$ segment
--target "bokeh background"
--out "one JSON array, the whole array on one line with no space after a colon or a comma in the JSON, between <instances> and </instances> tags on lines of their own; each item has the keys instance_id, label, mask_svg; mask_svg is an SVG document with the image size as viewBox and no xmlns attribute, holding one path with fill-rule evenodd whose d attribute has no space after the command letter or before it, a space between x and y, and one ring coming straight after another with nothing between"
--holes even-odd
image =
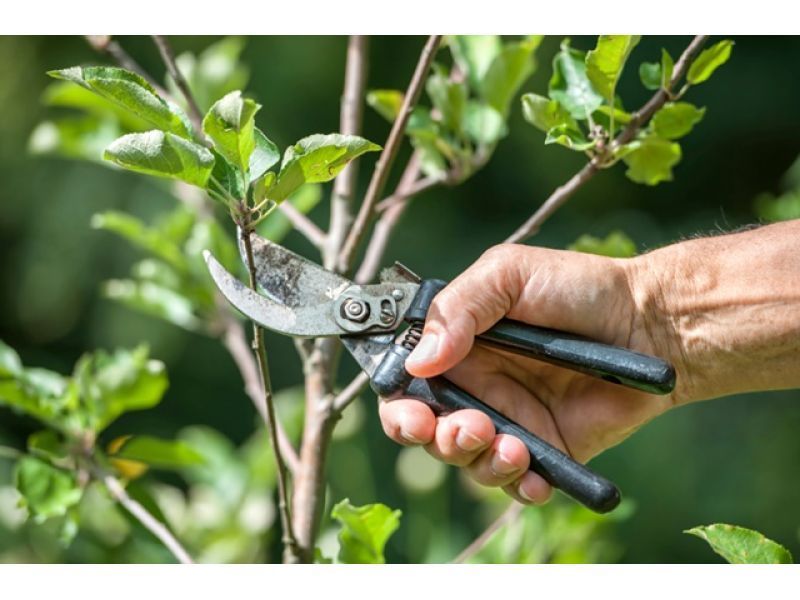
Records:
<instances>
[{"instance_id":1,"label":"bokeh background","mask_svg":"<svg viewBox=\"0 0 800 600\"><path fill-rule=\"evenodd\" d=\"M81 37L4 37L0 45L0 337L20 352L25 363L67 372L84 351L149 343L153 356L166 362L172 386L158 409L126 415L112 427L112 435L136 431L168 436L194 425L210 426L236 446L249 439L258 423L233 364L217 342L133 312L100 296L101 281L125 275L139 254L111 234L89 228L93 213L120 208L147 219L172 207L175 200L150 179L95 164L28 154L28 138L38 122L53 112L39 102L48 69L103 62ZM796 391L743 395L682 408L656 420L592 462L596 469L618 483L631 502L626 518L607 523L596 534L613 545L613 552L574 557L629 562L708 562L718 560L702 542L681 532L700 523L728 522L758 529L800 555L800 399ZM689 101L708 109L704 119L682 143L684 156L672 182L650 188L627 181L622 165L599 175L546 224L534 243L562 248L586 232L601 237L618 228L630 235L641 252L692 235L730 229L757 221L754 203L759 194L781 192L787 171L800 153L800 119L798 115L800 38L737 37L732 59L707 82L690 91ZM490 164L463 186L431 190L412 203L386 254L429 276L453 278L484 250L507 235L582 164L583 158L560 147L544 147L542 134L524 122L515 103L509 136L501 142ZM350 428L335 440L330 467L331 496L359 503L379 501L404 511L402 528L389 543L388 558L394 561L450 560L486 523L492 500L478 500L453 469L437 468L418 456L405 455L381 434L372 397L364 397L352 412ZM250 69L249 93L265 106L257 118L259 125L281 148L310 133L337 131L346 39L342 37L249 37L241 59ZM167 556L142 533L134 550L122 552L127 533L102 533L119 525L110 516L64 550L36 525L22 525L14 514L10 465L0 457L0 558L4 561L167 560ZM404 88L424 40L416 37L376 37L371 41L370 88ZM658 58L662 45L677 57L688 37L645 37L635 52L619 89L629 109L649 98L635 74L637 63ZM301 382L300 366L290 340L267 334L275 389L289 388ZM118 40L149 72L162 80L164 69L149 38L122 38ZM21 447L35 424L0 408L0 443ZM538 51L539 69L522 91L544 92L560 37L548 37ZM363 135L381 144L389 130L383 119L367 109ZM256 560L275 550L275 539L264 537L267 550L210 554L210 559ZM201 50L218 37L174 37L176 51ZM556 521L560 505L537 514L539 532ZM285 240L289 247L313 257L313 250L295 233ZM190 485L173 475L153 475L175 491ZM311 215L320 224L328 220L325 201ZM364 189L373 157L362 160L361 185ZM590 50L595 40L576 37L573 46ZM354 373L353 365L343 360L342 381ZM201 507L185 518L210 518ZM581 543L592 544L592 532Z\"/></svg>"}]
</instances>

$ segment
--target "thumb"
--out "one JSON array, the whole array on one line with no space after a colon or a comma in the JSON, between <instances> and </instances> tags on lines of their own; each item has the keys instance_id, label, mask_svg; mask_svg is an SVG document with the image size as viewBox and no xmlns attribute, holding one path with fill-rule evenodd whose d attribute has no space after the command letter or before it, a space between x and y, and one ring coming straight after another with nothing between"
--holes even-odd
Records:
<instances>
[{"instance_id":1,"label":"thumb","mask_svg":"<svg viewBox=\"0 0 800 600\"><path fill-rule=\"evenodd\" d=\"M406 361L405 366L412 375L419 377L430 377L441 374L454 366L466 357L472 346L476 335L485 331L507 314L518 298L522 287L521 262L518 255L522 247L511 245L501 245L491 249L436 296L430 306L421 340Z\"/></svg>"}]
</instances>

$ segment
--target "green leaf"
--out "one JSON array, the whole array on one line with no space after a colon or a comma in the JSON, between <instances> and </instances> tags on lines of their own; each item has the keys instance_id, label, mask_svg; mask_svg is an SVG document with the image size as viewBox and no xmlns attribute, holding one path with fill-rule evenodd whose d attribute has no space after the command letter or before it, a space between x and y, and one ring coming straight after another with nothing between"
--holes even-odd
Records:
<instances>
[{"instance_id":1,"label":"green leaf","mask_svg":"<svg viewBox=\"0 0 800 600\"><path fill-rule=\"evenodd\" d=\"M620 231L614 231L604 238L599 238L588 235L583 235L572 244L568 246L569 250L599 255L620 258L627 258L637 255L636 245L626 234Z\"/></svg>"},{"instance_id":2,"label":"green leaf","mask_svg":"<svg viewBox=\"0 0 800 600\"><path fill-rule=\"evenodd\" d=\"M384 549L385 545L389 538L399 527L401 511L397 510L393 511L381 503L370 504L359 507L351 505L348 499L344 499L333 507L331 517L340 522L342 527L338 535L340 543L339 562L353 564L385 564Z\"/></svg>"},{"instance_id":3,"label":"green leaf","mask_svg":"<svg viewBox=\"0 0 800 600\"><path fill-rule=\"evenodd\" d=\"M594 88L598 92L608 100L609 104L613 104L617 84L628 57L640 40L642 36L634 35L600 35L595 48L586 55L586 74Z\"/></svg>"},{"instance_id":4,"label":"green leaf","mask_svg":"<svg viewBox=\"0 0 800 600\"><path fill-rule=\"evenodd\" d=\"M15 471L15 484L22 497L22 505L26 507L38 523L50 518L65 515L70 507L76 505L80 500L82 492L72 474L54 467L36 458L26 456L18 461Z\"/></svg>"},{"instance_id":5,"label":"green leaf","mask_svg":"<svg viewBox=\"0 0 800 600\"><path fill-rule=\"evenodd\" d=\"M481 84L491 64L502 50L500 35L456 35L449 38L449 46L456 63L466 76L471 87L475 92L480 93L482 89Z\"/></svg>"},{"instance_id":6,"label":"green leaf","mask_svg":"<svg viewBox=\"0 0 800 600\"><path fill-rule=\"evenodd\" d=\"M515 42L505 45L502 50L492 61L485 74L481 85L482 97L505 118L508 114L512 100L521 87L534 71L536 67L534 54L541 42L541 36L534 36L519 42Z\"/></svg>"},{"instance_id":7,"label":"green leaf","mask_svg":"<svg viewBox=\"0 0 800 600\"><path fill-rule=\"evenodd\" d=\"M567 110L565 110L557 100L552 100L536 94L529 93L522 96L523 117L530 123L542 131L547 132L556 127L565 126L575 129L577 128L577 124Z\"/></svg>"},{"instance_id":8,"label":"green leaf","mask_svg":"<svg viewBox=\"0 0 800 600\"><path fill-rule=\"evenodd\" d=\"M73 116L50 121L40 122L31 133L28 144L28 150L34 154L53 154L68 158L96 161L102 161L104 149L122 134L122 131L114 120L107 118L100 118L90 115Z\"/></svg>"},{"instance_id":9,"label":"green leaf","mask_svg":"<svg viewBox=\"0 0 800 600\"><path fill-rule=\"evenodd\" d=\"M42 95L42 101L46 106L78 109L88 114L83 116L93 117L102 121L110 120L127 131L121 131L119 135L125 132L147 130L152 128L152 124L127 110L115 102L111 101L89 89L69 81L55 81L46 87Z\"/></svg>"},{"instance_id":10,"label":"green leaf","mask_svg":"<svg viewBox=\"0 0 800 600\"><path fill-rule=\"evenodd\" d=\"M76 366L74 377L80 388L81 398L88 416L88 426L98 433L123 413L134 410L140 410L156 406L161 400L168 386L166 371L162 362L150 359L148 350L144 345L132 350L117 350L111 354L101 351L83 357Z\"/></svg>"},{"instance_id":11,"label":"green leaf","mask_svg":"<svg viewBox=\"0 0 800 600\"><path fill-rule=\"evenodd\" d=\"M188 267L188 262L177 240L171 239L163 227L149 227L142 221L126 213L115 211L109 211L96 214L91 218L91 226L96 229L102 229L116 233L134 245L162 259L169 264L180 271L186 271Z\"/></svg>"},{"instance_id":12,"label":"green leaf","mask_svg":"<svg viewBox=\"0 0 800 600\"><path fill-rule=\"evenodd\" d=\"M506 135L508 131L503 117L497 110L486 104L472 101L467 103L464 119L464 129L466 133L476 144L483 145L492 145Z\"/></svg>"},{"instance_id":13,"label":"green leaf","mask_svg":"<svg viewBox=\"0 0 800 600\"><path fill-rule=\"evenodd\" d=\"M273 166L280 161L280 153L276 145L270 140L266 136L260 129L254 127L255 145L254 152L250 155L249 166L249 182L251 183L260 178Z\"/></svg>"},{"instance_id":14,"label":"green leaf","mask_svg":"<svg viewBox=\"0 0 800 600\"><path fill-rule=\"evenodd\" d=\"M279 243L292 229L292 224L284 214L280 211L276 211L258 225L258 234L274 242ZM312 210L322 199L322 191L321 186L314 184L305 184L293 193L287 201L291 203L299 212L306 214Z\"/></svg>"},{"instance_id":15,"label":"green leaf","mask_svg":"<svg viewBox=\"0 0 800 600\"><path fill-rule=\"evenodd\" d=\"M73 82L111 101L162 130L187 138L191 135L187 117L180 109L162 99L151 85L138 74L117 67L73 67L47 72L52 77Z\"/></svg>"},{"instance_id":16,"label":"green leaf","mask_svg":"<svg viewBox=\"0 0 800 600\"><path fill-rule=\"evenodd\" d=\"M391 123L395 121L400 111L405 94L398 90L388 89L378 89L367 92L366 103L385 119Z\"/></svg>"},{"instance_id":17,"label":"green leaf","mask_svg":"<svg viewBox=\"0 0 800 600\"><path fill-rule=\"evenodd\" d=\"M434 69L426 84L426 89L433 105L439 112L443 123L447 129L457 134L461 132L468 94L466 84L450 80L447 73L440 67Z\"/></svg>"},{"instance_id":18,"label":"green leaf","mask_svg":"<svg viewBox=\"0 0 800 600\"><path fill-rule=\"evenodd\" d=\"M608 121L613 116L615 123L624 125L629 123L632 119L632 115L618 107L614 107L606 105L601 105L595 113L595 118L603 123L603 119L598 117L598 113L604 117Z\"/></svg>"},{"instance_id":19,"label":"green leaf","mask_svg":"<svg viewBox=\"0 0 800 600\"><path fill-rule=\"evenodd\" d=\"M596 145L596 141L587 139L584 133L578 128L574 128L567 125L560 125L548 131L545 141L545 145L558 144L566 147L571 150L583 152L592 148Z\"/></svg>"},{"instance_id":20,"label":"green leaf","mask_svg":"<svg viewBox=\"0 0 800 600\"><path fill-rule=\"evenodd\" d=\"M212 172L207 184L209 194L215 199L227 206L234 200L240 200L246 197L246 193L245 183L241 171L215 150L211 150L215 161Z\"/></svg>"},{"instance_id":21,"label":"green leaf","mask_svg":"<svg viewBox=\"0 0 800 600\"><path fill-rule=\"evenodd\" d=\"M678 144L653 135L650 135L627 145L627 153L621 158L628 166L626 174L632 181L649 185L655 185L663 181L672 181L672 168L681 160L681 149Z\"/></svg>"},{"instance_id":22,"label":"green leaf","mask_svg":"<svg viewBox=\"0 0 800 600\"><path fill-rule=\"evenodd\" d=\"M34 455L52 462L66 459L69 455L69 452L60 436L54 431L49 429L36 432L30 435L27 443L29 451Z\"/></svg>"},{"instance_id":23,"label":"green leaf","mask_svg":"<svg viewBox=\"0 0 800 600\"><path fill-rule=\"evenodd\" d=\"M12 348L0 340L0 377L17 376L22 373L22 365L21 360L17 352Z\"/></svg>"},{"instance_id":24,"label":"green leaf","mask_svg":"<svg viewBox=\"0 0 800 600\"><path fill-rule=\"evenodd\" d=\"M674 62L671 56L667 51L668 50L662 48L661 69L661 87L664 89L668 89L672 79L674 68Z\"/></svg>"},{"instance_id":25,"label":"green leaf","mask_svg":"<svg viewBox=\"0 0 800 600\"><path fill-rule=\"evenodd\" d=\"M705 112L705 108L698 108L689 103L683 102L671 102L664 105L653 117L651 124L654 132L659 136L666 139L677 139L688 134L692 129L703 117Z\"/></svg>"},{"instance_id":26,"label":"green leaf","mask_svg":"<svg viewBox=\"0 0 800 600\"><path fill-rule=\"evenodd\" d=\"M174 469L192 465L203 464L203 455L198 452L187 442L179 440L166 440L144 435L128 437L119 448L112 454L113 458L131 460L142 462L157 468Z\"/></svg>"},{"instance_id":27,"label":"green leaf","mask_svg":"<svg viewBox=\"0 0 800 600\"><path fill-rule=\"evenodd\" d=\"M689 69L687 76L687 81L692 84L698 84L705 81L721 66L730 58L731 53L734 42L731 40L723 40L708 48L702 51L692 64Z\"/></svg>"},{"instance_id":28,"label":"green leaf","mask_svg":"<svg viewBox=\"0 0 800 600\"><path fill-rule=\"evenodd\" d=\"M286 150L276 184L269 191L267 197L276 202L280 202L284 200L304 183L320 183L330 181L352 160L367 152L379 151L381 147L361 137L338 134L315 134L302 139Z\"/></svg>"},{"instance_id":29,"label":"green leaf","mask_svg":"<svg viewBox=\"0 0 800 600\"><path fill-rule=\"evenodd\" d=\"M603 97L593 87L586 74L585 53L570 48L568 40L563 40L560 51L556 55L553 62L553 74L549 83L549 96L557 101L576 119L583 120L593 113L603 102Z\"/></svg>"},{"instance_id":30,"label":"green leaf","mask_svg":"<svg viewBox=\"0 0 800 600\"><path fill-rule=\"evenodd\" d=\"M756 198L755 203L755 212L761 220L769 222L775 222L796 219L800 218L800 190L787 192L787 193L777 198L770 194L763 194Z\"/></svg>"},{"instance_id":31,"label":"green leaf","mask_svg":"<svg viewBox=\"0 0 800 600\"><path fill-rule=\"evenodd\" d=\"M254 118L261 106L251 99L242 98L240 91L236 90L228 94L216 102L209 110L203 120L203 131L212 141L216 150L243 173L249 171L250 157L256 147Z\"/></svg>"},{"instance_id":32,"label":"green leaf","mask_svg":"<svg viewBox=\"0 0 800 600\"><path fill-rule=\"evenodd\" d=\"M767 538L759 532L741 527L725 524L714 524L706 526L700 526L684 531L689 534L704 540L710 545L713 550L731 564L790 564L794 561L789 551L779 544Z\"/></svg>"},{"instance_id":33,"label":"green leaf","mask_svg":"<svg viewBox=\"0 0 800 600\"><path fill-rule=\"evenodd\" d=\"M156 317L183 328L192 331L202 330L203 323L195 314L193 303L190 299L169 288L154 282L112 279L104 283L102 289L103 295L110 299L121 303L134 310Z\"/></svg>"},{"instance_id":34,"label":"green leaf","mask_svg":"<svg viewBox=\"0 0 800 600\"><path fill-rule=\"evenodd\" d=\"M660 88L662 84L662 67L660 63L655 63L645 62L640 64L639 71L639 77L644 87L649 90L656 90Z\"/></svg>"},{"instance_id":35,"label":"green leaf","mask_svg":"<svg viewBox=\"0 0 800 600\"><path fill-rule=\"evenodd\" d=\"M214 158L211 152L202 146L167 132L154 130L149 132L129 134L118 139L107 148L104 154L104 158L123 168L146 174L177 179L204 188L213 170Z\"/></svg>"}]
</instances>

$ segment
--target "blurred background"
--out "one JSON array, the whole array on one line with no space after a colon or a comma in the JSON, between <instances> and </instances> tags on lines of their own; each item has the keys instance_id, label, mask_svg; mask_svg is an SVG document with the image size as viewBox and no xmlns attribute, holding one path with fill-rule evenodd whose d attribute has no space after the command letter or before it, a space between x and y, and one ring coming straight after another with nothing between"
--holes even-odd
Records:
<instances>
[{"instance_id":1,"label":"blurred background","mask_svg":"<svg viewBox=\"0 0 800 600\"><path fill-rule=\"evenodd\" d=\"M258 457L257 415L244 395L237 370L218 342L132 311L100 296L101 282L125 276L141 254L111 234L90 228L91 215L109 209L125 210L147 220L174 207L174 199L153 180L88 162L33 155L27 149L36 124L55 113L39 101L50 69L107 62L78 37L4 37L0 41L0 336L20 353L24 362L68 373L81 354L96 348L132 347L144 341L169 370L170 389L159 408L126 415L112 426L109 437L133 431L192 438L217 453L216 472L151 476L160 505L178 533L203 550L205 560L260 560L277 557L272 498L252 492L273 478ZM519 554L496 548L498 559L648 562L712 562L718 559L703 543L681 532L696 525L721 521L756 528L800 555L800 397L793 391L741 396L684 407L660 418L593 461L593 467L617 483L631 503L614 519L594 518L561 501L526 514L524 526L503 542ZM757 198L781 193L791 184L791 166L800 152L800 119L798 115L800 38L739 37L730 60L710 81L691 90L688 100L708 109L704 119L682 143L684 154L673 181L651 188L627 181L622 165L600 174L550 220L534 242L561 249L586 233L602 237L617 229L628 233L641 252L692 235L726 230L758 221ZM487 167L461 187L433 189L412 202L385 255L431 277L453 278L487 248L504 238L583 163L583 158L560 147L544 147L542 134L524 122L515 101L510 130ZM380 430L373 396L366 395L349 411L334 443L329 467L331 499L349 497L354 504L378 501L404 512L401 528L388 544L387 559L399 562L448 561L479 533L503 501L473 489L456 472L392 444ZM241 61L249 70L248 93L264 106L256 121L281 148L310 133L337 131L346 42L344 37L255 37L246 39ZM126 522L103 497L89 498L83 511L96 517L66 549L46 527L20 522L9 463L0 457L0 559L4 561L157 561L170 559L147 534ZM405 88L424 39L413 37L375 37L370 44L369 88ZM302 403L300 364L289 339L267 333L274 387L282 391L282 411L297 424ZM662 46L678 57L688 37L645 37L634 53L619 90L631 110L649 97L635 73L639 62L657 60ZM123 37L118 41L149 72L161 81L165 70L149 38ZM21 448L36 424L0 408L0 443ZM560 38L548 37L537 52L540 67L522 91L544 93ZM387 122L367 108L363 136L382 144L388 132ZM174 37L176 51L201 51L218 37ZM296 233L284 240L289 247L316 259L312 248ZM319 224L327 223L327 203L321 201L310 215ZM361 159L362 192L375 157ZM585 50L594 47L594 39L576 37L572 46ZM340 380L345 383L356 371L345 359Z\"/></svg>"}]
</instances>

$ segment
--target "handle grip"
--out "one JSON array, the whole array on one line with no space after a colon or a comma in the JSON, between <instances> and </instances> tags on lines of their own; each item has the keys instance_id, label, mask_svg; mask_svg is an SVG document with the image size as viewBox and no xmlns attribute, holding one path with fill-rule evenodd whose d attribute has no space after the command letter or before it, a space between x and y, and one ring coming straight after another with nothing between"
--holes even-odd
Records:
<instances>
[{"instance_id":1,"label":"handle grip","mask_svg":"<svg viewBox=\"0 0 800 600\"><path fill-rule=\"evenodd\" d=\"M664 360L627 349L598 342L570 333L530 325L509 319L503 319L487 331L477 336L482 343L590 375L615 383L654 394L666 394L671 392L675 385L675 372L672 366Z\"/></svg>"},{"instance_id":2,"label":"handle grip","mask_svg":"<svg viewBox=\"0 0 800 600\"><path fill-rule=\"evenodd\" d=\"M489 415L498 433L510 434L520 439L526 446L530 454L530 469L540 475L554 487L559 489L593 511L603 513L613 510L620 503L620 494L618 488L611 482L600 476L497 411L441 376L428 379L414 378L406 389L406 393L423 401L431 407L436 414L444 414L458 410L469 408L477 409Z\"/></svg>"}]
</instances>

